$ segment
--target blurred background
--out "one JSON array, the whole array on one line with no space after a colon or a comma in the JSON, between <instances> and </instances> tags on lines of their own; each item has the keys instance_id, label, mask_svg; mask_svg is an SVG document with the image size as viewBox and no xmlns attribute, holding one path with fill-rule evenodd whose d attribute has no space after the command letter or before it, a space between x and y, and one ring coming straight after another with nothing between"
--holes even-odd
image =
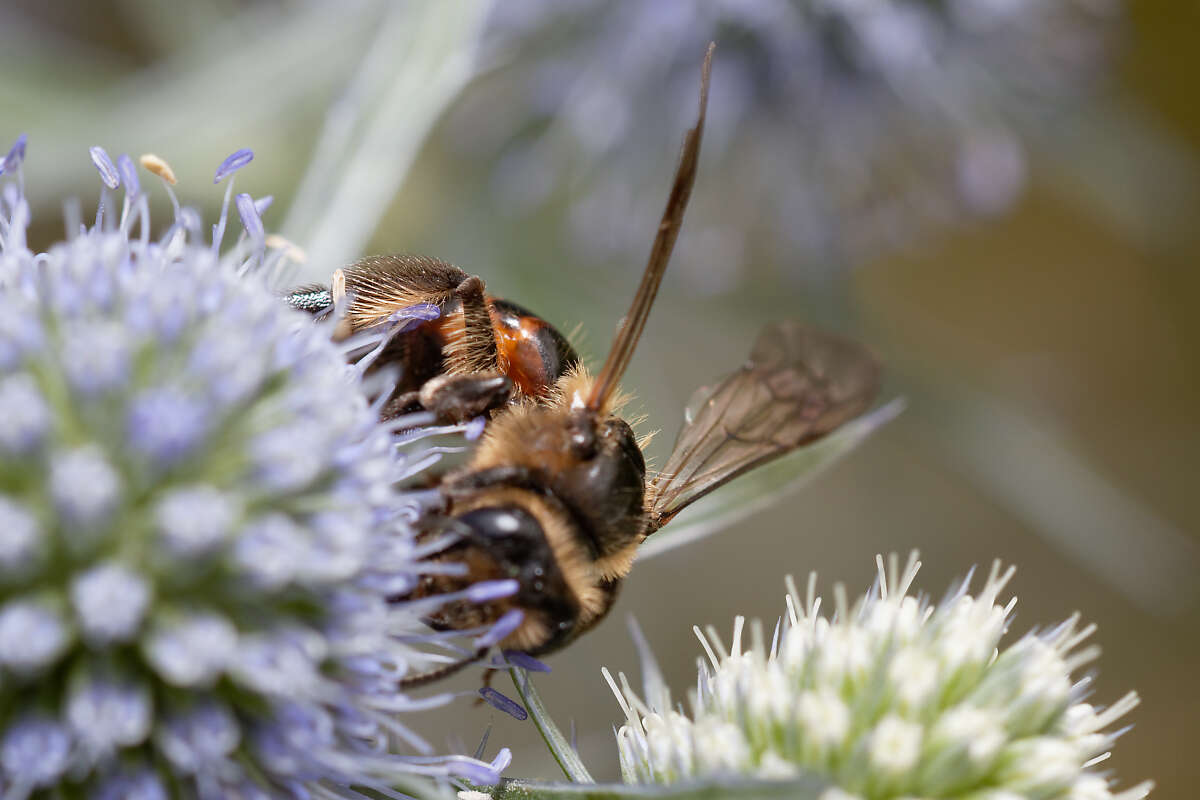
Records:
<instances>
[{"instance_id":1,"label":"blurred background","mask_svg":"<svg viewBox=\"0 0 1200 800\"><path fill-rule=\"evenodd\" d=\"M658 437L649 454L663 464L690 391L737 365L763 323L791 317L815 321L870 342L888 364L887 396L906 396L909 410L808 487L724 532L637 565L610 620L560 655L536 683L561 726L574 724L583 759L601 779L617 776L612 728L621 718L598 669L638 671L624 617L637 615L677 697L695 680L694 623L728 630L735 613L772 619L782 613L783 575L819 570L824 590L843 580L854 593L870 585L874 553L920 548L925 565L917 584L936 597L969 568L999 558L1018 565L1016 634L1080 610L1099 625L1098 704L1137 688L1144 700L1111 763L1123 785L1153 777L1159 798L1194 797L1200 762L1180 757L1200 718L1200 507L1194 497L1200 470L1200 94L1200 5L1163 0L723 0L687 2L305 2L281 0L3 0L0 4L0 137L30 134L26 174L37 248L62 237L63 199L76 196L90 215L100 188L86 148L165 156L180 177L179 195L213 219L221 199L208 180L223 156L242 146L257 153L238 188L275 198L265 221L309 253L295 281L318 280L361 254L402 250L437 255L484 277L491 291L527 305L574 337L583 354L598 364L642 270L684 131L693 120L704 43L718 41L700 175L675 258L627 381ZM427 736L473 749L484 729L515 751L514 776L558 778L532 726L466 703L428 718ZM471 692L480 676L470 670L456 684Z\"/></svg>"}]
</instances>

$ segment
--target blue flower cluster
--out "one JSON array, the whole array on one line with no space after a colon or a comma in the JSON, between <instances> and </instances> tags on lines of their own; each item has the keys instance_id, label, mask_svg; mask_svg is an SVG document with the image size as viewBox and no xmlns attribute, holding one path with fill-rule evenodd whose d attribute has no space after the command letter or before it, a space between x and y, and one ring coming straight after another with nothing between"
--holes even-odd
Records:
<instances>
[{"instance_id":1,"label":"blue flower cluster","mask_svg":"<svg viewBox=\"0 0 1200 800\"><path fill-rule=\"evenodd\" d=\"M164 234L152 238L147 200L132 159L91 150L105 186L96 221L40 254L27 249L22 138L4 159L0 246L0 790L6 798L68 795L100 798L361 796L355 789L424 791L435 777L493 784L510 756L505 749L490 763L463 757L438 757L396 714L417 704L395 690L399 677L423 666L406 630L421 628L416 612L387 599L417 574L411 500L393 484L428 460L423 453L400 455L367 399L360 372L310 319L285 307L270 284L293 250L267 238L259 215L267 203L240 194L233 200L246 233L224 249L225 211L207 240L196 211L180 206L169 186L175 178L163 160L144 156L141 165L162 177L176 212ZM240 150L216 172L231 205L233 173L253 157Z\"/></svg>"}]
</instances>

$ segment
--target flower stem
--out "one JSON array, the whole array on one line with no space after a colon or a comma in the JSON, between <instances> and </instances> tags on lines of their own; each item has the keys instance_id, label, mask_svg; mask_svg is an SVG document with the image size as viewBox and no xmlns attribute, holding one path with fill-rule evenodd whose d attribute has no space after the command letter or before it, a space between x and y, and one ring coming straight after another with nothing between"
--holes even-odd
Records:
<instances>
[{"instance_id":1,"label":"flower stem","mask_svg":"<svg viewBox=\"0 0 1200 800\"><path fill-rule=\"evenodd\" d=\"M540 697L529 678L526 670L514 667L509 670L515 687L543 739L568 780L575 784L591 784L595 783L576 751L553 721ZM502 790L495 796L500 797L507 790Z\"/></svg>"}]
</instances>

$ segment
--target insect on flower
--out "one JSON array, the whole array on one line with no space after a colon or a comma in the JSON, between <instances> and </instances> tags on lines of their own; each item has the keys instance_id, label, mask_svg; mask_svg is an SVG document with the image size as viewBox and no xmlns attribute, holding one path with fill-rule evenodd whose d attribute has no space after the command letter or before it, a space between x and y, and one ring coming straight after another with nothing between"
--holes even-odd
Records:
<instances>
[{"instance_id":1,"label":"insect on flower","mask_svg":"<svg viewBox=\"0 0 1200 800\"><path fill-rule=\"evenodd\" d=\"M617 388L643 329L676 240L695 178L707 102L712 44L704 62L697 124L685 136L681 158L643 278L601 371L592 377L559 334L515 305L484 296L482 282L442 262L418 258L372 258L340 274L347 294L344 332L349 333L427 304L448 313L402 334L389 346L392 356L412 372L388 406L392 414L420 408L451 419L493 412L484 437L467 464L441 477L437 501L418 523L429 549L430 572L396 601L432 601L450 595L426 617L433 628L451 631L490 630L465 657L426 673L404 677L400 686L415 686L447 675L483 657L493 645L533 655L558 650L597 624L609 611L643 541L695 501L742 474L824 436L867 409L878 390L878 366L872 354L857 344L788 321L765 328L747 363L714 387L700 390L664 470L648 479L643 453L630 425L618 414L627 397ZM291 294L291 304L321 313L332 307L343 286L306 287ZM463 591L479 581L508 582L510 591L482 602Z\"/></svg>"}]
</instances>

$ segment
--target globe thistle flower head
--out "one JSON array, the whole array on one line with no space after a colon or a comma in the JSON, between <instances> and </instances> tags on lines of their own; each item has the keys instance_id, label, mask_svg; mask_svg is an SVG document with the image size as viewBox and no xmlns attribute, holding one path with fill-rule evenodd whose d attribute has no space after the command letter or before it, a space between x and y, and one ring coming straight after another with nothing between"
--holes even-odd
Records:
<instances>
[{"instance_id":1,"label":"globe thistle flower head","mask_svg":"<svg viewBox=\"0 0 1200 800\"><path fill-rule=\"evenodd\" d=\"M270 286L292 251L267 237L260 217L267 204L242 193L233 200L244 230L231 247L223 244L234 176L253 156L239 150L216 172L226 184L225 207L209 241L202 233L199 214L177 203L169 164L150 155L140 163L162 179L176 212L163 235L152 239L147 199L132 159L90 150L104 187L95 223L37 255L25 246L29 215L21 175L22 138L5 159L0 222L0 705L0 785L6 798L73 795L103 798L357 796L351 785L387 793L437 777L493 784L510 756L503 750L494 762L436 755L396 714L451 699L445 694L417 702L395 691L397 680L423 658L402 633L421 624L410 608L387 602L391 588L417 575L409 497L393 484L428 459L422 454L400 455L367 398L361 372L310 318L289 309Z\"/></svg>"},{"instance_id":2,"label":"globe thistle flower head","mask_svg":"<svg viewBox=\"0 0 1200 800\"><path fill-rule=\"evenodd\" d=\"M1000 605L1000 595L1015 570L995 566L977 595L968 594L969 577L936 606L909 592L919 565L914 555L902 570L894 555L887 570L879 558L879 577L872 591L851 604L842 585L835 587L833 613L824 613L813 575L803 597L789 578L786 612L768 642L762 626L737 617L728 649L715 629L695 630L704 650L689 717L673 705L644 642L638 642L648 680L640 698L621 674L620 686L604 671L627 717L616 735L624 780L633 783L673 783L704 778L785 779L808 773L831 783L823 800L903 798L1060 798L1064 800L1135 800L1149 794L1149 782L1118 792L1095 770L1120 732L1111 727L1139 702L1132 691L1107 709L1084 702L1091 679L1071 676L1098 655L1098 647L1083 645L1095 626L1081 627L1078 614L1050 629L1032 632L1000 649L1016 600Z\"/></svg>"},{"instance_id":3,"label":"globe thistle flower head","mask_svg":"<svg viewBox=\"0 0 1200 800\"><path fill-rule=\"evenodd\" d=\"M952 222L995 214L1010 208L1025 186L1029 143L1093 94L1116 36L1120 0L786 0L625 2L520 0L496 5L484 36L484 60L502 67L483 93L468 97L447 133L463 153L479 155L495 168L490 181L500 207L518 213L561 202L559 176L574 175L568 209L573 252L600 263L639 260L662 201L663 161L691 120L697 66L707 41L717 41L703 168L711 189L694 197L678 266L697 293L725 292L743 280L741 265L754 258L809 270L860 263Z\"/></svg>"}]
</instances>

